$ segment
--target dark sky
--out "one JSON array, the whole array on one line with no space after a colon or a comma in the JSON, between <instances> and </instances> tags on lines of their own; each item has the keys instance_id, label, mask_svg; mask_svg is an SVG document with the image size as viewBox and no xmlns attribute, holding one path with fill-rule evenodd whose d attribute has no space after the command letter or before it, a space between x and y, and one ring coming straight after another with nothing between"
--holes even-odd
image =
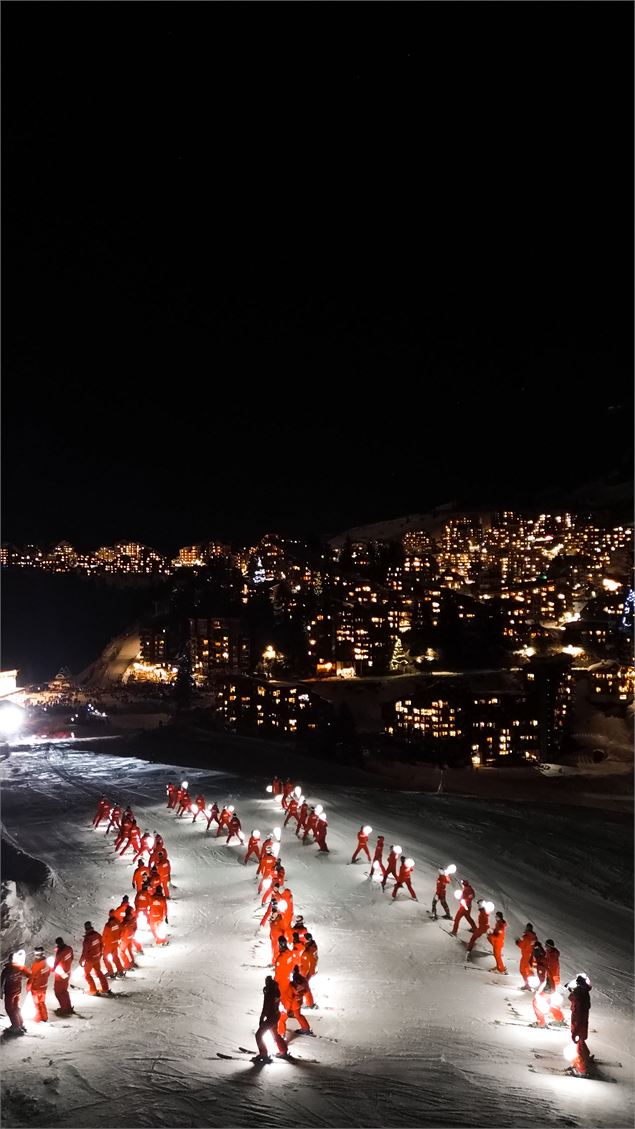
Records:
<instances>
[{"instance_id":1,"label":"dark sky","mask_svg":"<svg viewBox=\"0 0 635 1129\"><path fill-rule=\"evenodd\" d=\"M271 529L333 532L354 523L412 512L455 498L514 503L547 485L566 487L607 474L626 459L631 442L632 330L632 6L627 4L10 4L3 6L4 460L3 541L71 539L84 548L130 536L167 549L203 537L247 538Z\"/></svg>"}]
</instances>

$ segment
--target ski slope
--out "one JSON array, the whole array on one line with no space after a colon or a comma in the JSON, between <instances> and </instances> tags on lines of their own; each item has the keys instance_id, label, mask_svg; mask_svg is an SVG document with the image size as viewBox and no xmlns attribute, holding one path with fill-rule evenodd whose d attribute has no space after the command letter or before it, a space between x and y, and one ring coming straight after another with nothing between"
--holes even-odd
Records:
<instances>
[{"instance_id":1,"label":"ski slope","mask_svg":"<svg viewBox=\"0 0 635 1129\"><path fill-rule=\"evenodd\" d=\"M116 999L91 998L78 991L70 993L79 1016L28 1027L28 1037L2 1040L2 1125L109 1126L543 1126L616 1127L633 1123L633 917L621 898L632 898L632 827L618 816L597 811L504 804L456 797L318 787L301 780L309 800L323 802L329 821L329 856L299 842L289 827L283 832L281 854L295 903L319 943L319 967L313 990L320 1009L306 1013L318 1038L296 1038L290 1021L290 1049L300 1060L256 1067L238 1047L253 1049L270 949L256 892L255 865L242 866L243 849L204 833L204 825L175 817L165 806L166 780L188 778L191 794L235 804L245 832L282 825L264 788L275 769L275 750L258 778L164 766L87 751L14 752L2 767L4 829L17 846L49 864L52 880L10 907L2 955L19 942L51 948L60 932L79 954L85 919L102 928L109 911L131 887L132 863L115 857L111 838L90 825L100 793L132 804L141 825L162 832L170 854L175 884L169 910L171 945L161 950L148 945L139 970L112 984ZM542 939L551 935L561 951L563 979L584 970L593 980L590 1048L600 1062L603 1081L566 1077L562 1049L569 1032L532 1030L531 999L519 990L516 937L529 919ZM466 968L464 943L448 936L449 922L433 922L428 913L438 866L454 861L481 896L490 896L508 920L507 978L491 974L491 947L483 938ZM402 892L396 901L367 878L366 861L348 865L362 821L402 848L417 861L413 879L419 902ZM72 983L84 984L78 969Z\"/></svg>"}]
</instances>

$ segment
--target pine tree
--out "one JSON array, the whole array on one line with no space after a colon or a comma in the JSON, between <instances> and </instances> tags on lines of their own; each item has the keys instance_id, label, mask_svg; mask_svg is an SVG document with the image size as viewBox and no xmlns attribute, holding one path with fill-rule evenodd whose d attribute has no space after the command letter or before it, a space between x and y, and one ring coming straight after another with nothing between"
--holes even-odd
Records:
<instances>
[{"instance_id":1,"label":"pine tree","mask_svg":"<svg viewBox=\"0 0 635 1129\"><path fill-rule=\"evenodd\" d=\"M409 656L405 650L400 636L397 636L394 647L390 667L391 671L396 671L404 674L410 663Z\"/></svg>"},{"instance_id":2,"label":"pine tree","mask_svg":"<svg viewBox=\"0 0 635 1129\"><path fill-rule=\"evenodd\" d=\"M188 643L177 660L177 672L174 687L174 699L179 709L186 709L191 705L194 687L190 649Z\"/></svg>"}]
</instances>

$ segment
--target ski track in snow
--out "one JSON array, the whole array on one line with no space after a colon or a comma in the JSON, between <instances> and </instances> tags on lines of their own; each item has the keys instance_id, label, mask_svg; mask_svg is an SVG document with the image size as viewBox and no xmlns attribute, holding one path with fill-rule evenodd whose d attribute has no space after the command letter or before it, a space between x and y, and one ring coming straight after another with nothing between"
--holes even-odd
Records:
<instances>
[{"instance_id":1,"label":"ski track in snow","mask_svg":"<svg viewBox=\"0 0 635 1129\"><path fill-rule=\"evenodd\" d=\"M245 830L283 825L261 782L215 771L150 764L138 759L83 751L18 752L2 763L3 820L12 844L49 864L55 883L34 893L19 887L26 901L3 935L4 952L19 941L51 947L58 932L71 942L78 957L86 918L102 928L109 908L131 889L132 859L114 857L113 838L90 826L99 795L131 803L143 827L162 831L169 849L176 886L169 907L171 944L163 950L147 946L139 971L113 984L121 999L98 999L71 992L79 1017L27 1028L33 1036L2 1043L3 1125L8 1126L241 1126L568 1126L588 1129L631 1126L633 1118L632 997L632 911L619 903L621 891L631 893L632 827L624 820L596 810L542 808L452 797L302 784L311 802L323 802L329 818L329 856L321 856L285 828L281 851L294 901L318 940L320 963L314 990L321 1009L307 1013L318 1039L289 1038L296 1061L257 1067L237 1047L253 1047L270 946L256 895L255 865L241 866L244 852L165 808L165 782L188 777L191 793L235 804ZM541 937L552 935L561 951L564 979L584 969L593 980L590 1045L607 1081L574 1079L563 1073L562 1049L569 1033L531 1029L531 1000L518 990L516 937L530 919ZM487 974L465 976L465 948L428 916L437 868L453 860L481 896L491 896L508 920L507 979ZM364 821L414 857L418 904L369 882L366 860L349 865L357 830ZM483 938L468 969L489 969L493 958ZM40 931L25 938L24 920ZM84 976L76 968L71 981L80 986ZM267 762L275 768L276 747Z\"/></svg>"}]
</instances>

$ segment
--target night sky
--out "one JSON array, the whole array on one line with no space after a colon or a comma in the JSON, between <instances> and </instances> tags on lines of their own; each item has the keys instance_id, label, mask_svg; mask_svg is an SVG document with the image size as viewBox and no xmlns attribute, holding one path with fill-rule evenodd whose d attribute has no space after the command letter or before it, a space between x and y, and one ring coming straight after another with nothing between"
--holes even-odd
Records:
<instances>
[{"instance_id":1,"label":"night sky","mask_svg":"<svg viewBox=\"0 0 635 1129\"><path fill-rule=\"evenodd\" d=\"M548 487L566 489L627 468L632 439L632 6L628 4L35 4L3 5L4 460L3 541L70 539L82 549L131 537L168 551L201 538L250 539L268 530L332 533L353 524L415 512L451 500L513 505Z\"/></svg>"}]
</instances>

